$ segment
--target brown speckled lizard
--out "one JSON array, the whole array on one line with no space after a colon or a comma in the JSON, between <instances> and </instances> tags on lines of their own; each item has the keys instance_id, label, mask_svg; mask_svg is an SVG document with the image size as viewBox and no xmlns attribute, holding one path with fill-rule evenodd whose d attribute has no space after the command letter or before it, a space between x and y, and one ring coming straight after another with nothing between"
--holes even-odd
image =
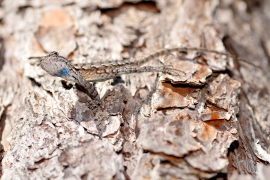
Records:
<instances>
[{"instance_id":1,"label":"brown speckled lizard","mask_svg":"<svg viewBox=\"0 0 270 180\"><path fill-rule=\"evenodd\" d=\"M72 81L84 87L87 91L87 93L91 98L93 100L100 102L100 98L94 86L91 82L109 79L124 74L138 73L147 72L162 72L175 75L177 71L183 73L185 73L178 70L164 66L159 67L145 66L142 67L140 66L151 60L153 60L160 56L168 54L174 52L186 52L191 50L199 52L215 53L220 55L224 55L234 57L234 56L228 53L215 51L202 48L184 47L176 47L178 48L165 49L161 50L142 58L132 62L128 60L118 61L103 62L98 65L90 64L91 63L83 64L73 65L65 58L61 56L56 52L52 52L46 56L42 57L40 61L42 68L47 72L53 76L57 76L69 81Z\"/></svg>"}]
</instances>

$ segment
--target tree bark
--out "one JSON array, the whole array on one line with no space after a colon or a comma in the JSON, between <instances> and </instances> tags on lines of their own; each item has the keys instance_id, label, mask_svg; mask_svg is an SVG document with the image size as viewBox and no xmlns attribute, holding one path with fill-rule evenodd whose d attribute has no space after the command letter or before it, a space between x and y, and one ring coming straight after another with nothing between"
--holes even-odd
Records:
<instances>
[{"instance_id":1,"label":"tree bark","mask_svg":"<svg viewBox=\"0 0 270 180\"><path fill-rule=\"evenodd\" d=\"M84 1L65 0L61 1L11 1L3 0L0 7L1 28L0 55L0 112L2 136L2 179L9 179L208 179L212 178L235 179L267 179L270 167L266 165L270 162L269 137L270 107L268 103L270 99L269 92L270 66L269 15L270 1L264 1L196 0L142 1L138 0ZM148 63L148 66L167 66L179 70L179 74L145 73L125 75L111 80L94 83L102 99L102 105L94 109L90 108L91 100L87 95L72 83L50 75L41 69L38 60L30 57L43 56L52 51L57 51L62 56L67 58L73 63L96 63L101 61L130 59L136 61L142 57L165 48L194 47L226 52L235 55L234 57L201 51L191 50L168 53Z\"/></svg>"}]
</instances>

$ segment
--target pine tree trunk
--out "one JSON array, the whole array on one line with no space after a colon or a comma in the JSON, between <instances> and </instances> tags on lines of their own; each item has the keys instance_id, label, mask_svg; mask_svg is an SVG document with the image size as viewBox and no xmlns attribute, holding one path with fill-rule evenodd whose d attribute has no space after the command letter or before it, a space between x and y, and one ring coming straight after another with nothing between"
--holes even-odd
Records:
<instances>
[{"instance_id":1,"label":"pine tree trunk","mask_svg":"<svg viewBox=\"0 0 270 180\"><path fill-rule=\"evenodd\" d=\"M173 0L141 1L137 0L83 1L64 0L60 1L0 1L0 37L0 112L2 136L2 179L169 179L207 179L211 178L248 179L256 178L267 179L270 169L267 165L270 161L269 147L270 97L269 73L270 64L269 1L237 1ZM97 63L102 61L131 59L133 61L162 49L176 47L193 47L231 53L234 57L203 51L185 50L168 53L145 64L154 67L167 66L178 70L176 74L149 72L125 75L110 80L94 83L102 101L102 105L93 109L91 98L72 82L67 82L60 78L51 76L40 67L39 60L31 57L41 57L55 50L72 63Z\"/></svg>"}]
</instances>

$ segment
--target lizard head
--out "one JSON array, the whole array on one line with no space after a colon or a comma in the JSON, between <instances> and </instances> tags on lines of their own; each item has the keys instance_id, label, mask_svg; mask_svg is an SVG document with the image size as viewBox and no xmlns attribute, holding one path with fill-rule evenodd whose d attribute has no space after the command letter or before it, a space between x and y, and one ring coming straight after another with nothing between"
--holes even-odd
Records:
<instances>
[{"instance_id":1,"label":"lizard head","mask_svg":"<svg viewBox=\"0 0 270 180\"><path fill-rule=\"evenodd\" d=\"M48 55L41 58L40 61L41 68L51 75L54 76L62 77L68 75L70 70L70 66L69 63L64 57L60 56L59 56L58 52L57 52L54 51L49 54Z\"/></svg>"}]
</instances>

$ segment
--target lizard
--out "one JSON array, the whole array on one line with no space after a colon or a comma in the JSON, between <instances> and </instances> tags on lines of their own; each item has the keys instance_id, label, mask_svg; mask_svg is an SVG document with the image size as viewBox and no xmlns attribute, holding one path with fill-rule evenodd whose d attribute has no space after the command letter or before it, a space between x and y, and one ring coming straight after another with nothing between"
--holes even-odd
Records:
<instances>
[{"instance_id":1,"label":"lizard","mask_svg":"<svg viewBox=\"0 0 270 180\"><path fill-rule=\"evenodd\" d=\"M173 52L183 52L192 51L213 53L227 56L231 57L235 57L235 56L225 52L221 52L207 49L203 48L189 47L174 47L176 48L164 49L160 50L142 58L136 60L132 62L128 60L116 61L108 61L102 62L98 65L96 65L89 63L73 65L65 58L59 55L58 52L54 51L45 56L40 59L41 68L51 75L54 76L60 77L68 81L72 81L78 84L86 89L88 94L90 98L100 104L100 98L94 86L91 82L100 81L113 78L120 75L125 74L137 73L148 72L160 72L172 74L175 72L175 69L164 66L159 67L145 66L142 67L140 66L163 55L169 54Z\"/></svg>"}]
</instances>

